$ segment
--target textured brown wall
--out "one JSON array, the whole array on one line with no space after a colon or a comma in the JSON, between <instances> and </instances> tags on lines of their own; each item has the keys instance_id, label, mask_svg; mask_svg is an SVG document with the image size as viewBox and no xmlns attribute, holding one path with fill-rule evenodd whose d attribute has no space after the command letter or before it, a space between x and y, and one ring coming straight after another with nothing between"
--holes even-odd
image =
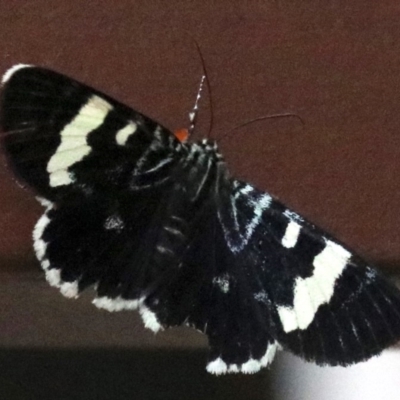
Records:
<instances>
[{"instance_id":1,"label":"textured brown wall","mask_svg":"<svg viewBox=\"0 0 400 400\"><path fill-rule=\"evenodd\" d=\"M3 0L0 4L0 73L19 61L53 68L99 88L174 129L187 125L187 115L193 104L202 69L194 45L183 30L188 30L200 45L208 67L214 107L214 137L218 139L232 127L261 115L290 112L298 114L306 122L303 128L296 119L267 120L244 127L220 145L234 173L277 196L294 209L336 236L376 265L394 272L400 265L400 193L398 189L400 172L400 7L395 0L377 2L367 0L323 2L315 0L291 1L121 1L25 1ZM268 372L253 377L216 379L204 373L205 352L196 353L195 349L204 349L204 338L190 330L175 330L155 337L143 329L135 314L110 315L94 309L87 298L75 302L64 299L44 282L31 248L31 230L42 209L29 193L16 186L1 157L0 172L0 344L0 389L26 396L31 389L37 398L95 399L156 398L264 398ZM199 137L206 134L210 114L204 100L196 133ZM8 350L17 347L22 352Z\"/></svg>"}]
</instances>

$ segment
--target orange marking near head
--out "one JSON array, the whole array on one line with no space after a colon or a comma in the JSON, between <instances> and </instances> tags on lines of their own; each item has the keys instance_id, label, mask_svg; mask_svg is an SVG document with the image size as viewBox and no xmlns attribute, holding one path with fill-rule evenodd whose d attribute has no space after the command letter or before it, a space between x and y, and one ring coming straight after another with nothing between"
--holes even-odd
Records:
<instances>
[{"instance_id":1,"label":"orange marking near head","mask_svg":"<svg viewBox=\"0 0 400 400\"><path fill-rule=\"evenodd\" d=\"M181 142L185 142L188 139L189 135L188 129L183 128L181 129L175 130L174 133L175 137Z\"/></svg>"}]
</instances>

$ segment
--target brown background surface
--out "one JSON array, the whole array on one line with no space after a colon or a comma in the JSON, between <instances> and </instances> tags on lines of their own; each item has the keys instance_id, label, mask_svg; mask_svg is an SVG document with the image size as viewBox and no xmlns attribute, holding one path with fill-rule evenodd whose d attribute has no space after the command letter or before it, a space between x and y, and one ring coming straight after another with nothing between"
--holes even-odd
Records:
<instances>
[{"instance_id":1,"label":"brown background surface","mask_svg":"<svg viewBox=\"0 0 400 400\"><path fill-rule=\"evenodd\" d=\"M220 145L233 173L278 197L292 208L339 238L372 263L392 273L400 266L400 111L400 7L397 1L292 1L127 1L23 1L1 0L0 5L0 73L18 62L42 65L57 70L98 88L152 117L172 129L187 126L187 115L193 105L201 72L199 58L186 30L198 41L207 64L212 92L214 123L213 137L217 139L231 128L261 115L294 112L306 122L304 128L294 117L258 122L241 129ZM115 399L136 398L167 399L179 398L202 399L210 398L253 399L271 398L269 382L275 372L264 372L251 377L210 377L204 371L206 354L204 337L194 332L183 329L169 331L155 337L144 329L135 313L108 314L93 309L87 296L74 302L63 298L46 284L31 249L31 230L42 210L31 194L16 185L1 156L0 179L0 399ZM197 138L206 135L210 114L204 94L196 134Z\"/></svg>"}]
</instances>

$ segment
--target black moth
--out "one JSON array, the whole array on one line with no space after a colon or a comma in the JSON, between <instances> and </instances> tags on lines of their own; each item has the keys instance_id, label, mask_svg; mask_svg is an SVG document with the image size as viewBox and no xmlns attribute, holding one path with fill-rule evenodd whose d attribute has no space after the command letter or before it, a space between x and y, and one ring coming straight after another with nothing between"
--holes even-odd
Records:
<instances>
[{"instance_id":1,"label":"black moth","mask_svg":"<svg viewBox=\"0 0 400 400\"><path fill-rule=\"evenodd\" d=\"M63 295L74 298L85 288L95 285L97 292L94 305L111 311L138 309L146 326L155 332L171 326L187 325L208 335L210 350L208 371L215 374L231 372L253 373L270 364L278 347L288 350L305 359L323 365L348 365L367 359L400 339L400 292L374 269L335 240L267 194L230 176L225 163L214 142L207 140L193 143L181 141L168 130L138 112L91 88L50 70L19 64L4 74L1 107L2 143L15 173L38 193L46 210L33 231L35 251L50 284L59 288Z\"/></svg>"}]
</instances>

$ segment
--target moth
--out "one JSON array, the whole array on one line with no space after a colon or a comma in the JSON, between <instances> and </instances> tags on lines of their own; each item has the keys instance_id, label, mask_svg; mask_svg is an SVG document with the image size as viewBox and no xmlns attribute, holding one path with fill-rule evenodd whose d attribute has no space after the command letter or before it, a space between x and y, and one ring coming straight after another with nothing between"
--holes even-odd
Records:
<instances>
[{"instance_id":1,"label":"moth","mask_svg":"<svg viewBox=\"0 0 400 400\"><path fill-rule=\"evenodd\" d=\"M94 286L96 290L95 305L109 311L138 310L146 327L155 332L174 326L188 325L207 335L210 347L207 371L214 374L239 372L253 373L271 364L277 349L283 349L321 365L347 365L366 360L400 339L400 291L376 270L342 244L292 211L268 194L231 176L216 143L210 139L194 142L181 138L151 119L96 90L51 70L27 65L16 65L3 76L0 110L3 148L16 175L36 192L46 209L33 230L34 249L50 285L58 288L64 296L75 298L86 288Z\"/></svg>"}]
</instances>

